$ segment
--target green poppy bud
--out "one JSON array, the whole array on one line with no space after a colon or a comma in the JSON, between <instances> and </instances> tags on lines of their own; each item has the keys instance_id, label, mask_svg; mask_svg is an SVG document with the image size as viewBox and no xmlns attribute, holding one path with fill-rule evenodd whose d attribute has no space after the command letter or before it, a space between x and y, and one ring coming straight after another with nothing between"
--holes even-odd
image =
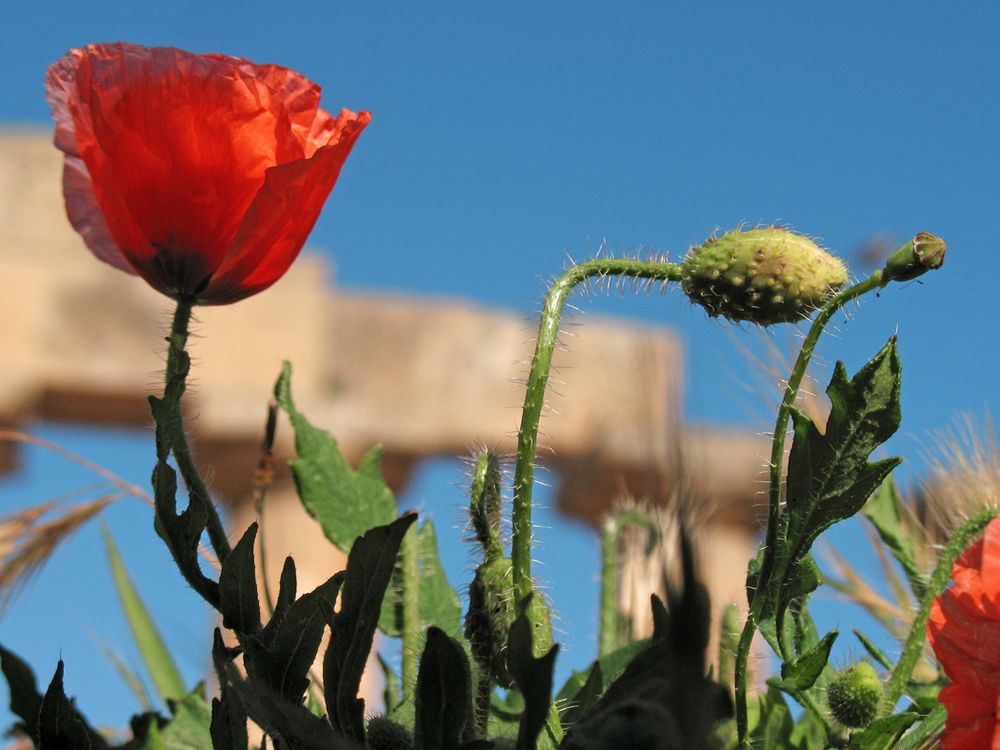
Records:
<instances>
[{"instance_id":1,"label":"green poppy bud","mask_svg":"<svg viewBox=\"0 0 1000 750\"><path fill-rule=\"evenodd\" d=\"M828 687L827 700L832 715L842 725L849 728L865 728L874 720L883 696L883 685L874 667L869 662L860 662L837 673Z\"/></svg>"},{"instance_id":2,"label":"green poppy bud","mask_svg":"<svg viewBox=\"0 0 1000 750\"><path fill-rule=\"evenodd\" d=\"M946 251L946 243L941 238L926 232L920 232L913 239L902 246L889 258L883 271L883 284L892 281L907 281L918 277L927 271L939 268L943 264Z\"/></svg>"},{"instance_id":3,"label":"green poppy bud","mask_svg":"<svg viewBox=\"0 0 1000 750\"><path fill-rule=\"evenodd\" d=\"M721 316L736 321L750 321L764 326L780 322L793 322L807 317L848 281L847 270L841 261L821 248L809 238L782 228L771 227L732 231L691 249L682 262L682 286L689 298L704 307L711 316Z\"/></svg>"}]
</instances>

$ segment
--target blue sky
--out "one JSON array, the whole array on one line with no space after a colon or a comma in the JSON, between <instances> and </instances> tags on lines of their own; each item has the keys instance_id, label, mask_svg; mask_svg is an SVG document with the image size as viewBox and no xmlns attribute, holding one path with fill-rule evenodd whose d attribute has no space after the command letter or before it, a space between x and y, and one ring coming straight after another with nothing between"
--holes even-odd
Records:
<instances>
[{"instance_id":1,"label":"blue sky","mask_svg":"<svg viewBox=\"0 0 1000 750\"><path fill-rule=\"evenodd\" d=\"M959 411L981 415L994 404L997 270L995 228L1000 202L999 5L912 3L743 3L341 3L39 2L8 7L2 28L6 90L0 100L0 123L48 125L41 84L46 66L72 46L118 40L228 53L293 67L323 85L326 108L366 108L374 114L310 240L334 259L339 286L468 298L528 315L538 307L544 279L562 269L566 253L585 258L603 243L618 253L644 248L678 255L716 230L747 222L781 222L819 238L862 274L854 252L867 237L888 232L900 243L923 229L945 237L950 249L944 270L865 301L820 349L826 365L841 357L853 372L896 331L904 365L904 423L890 449L906 457L904 481L917 481L930 430L946 427ZM96 722L120 724L134 707L88 639L69 631L91 628L114 641L124 630L98 557L98 536L93 529L71 542L0 622L0 641L26 655L46 682L61 651L67 662L67 687ZM674 292L640 298L595 298L585 309L669 325L682 334L687 352L685 413L692 420L767 430L770 419L759 388L748 387L743 347L761 348L756 332L712 321ZM187 674L194 678L205 668L207 616L157 550L144 508L123 503L107 515L170 632ZM594 625L590 593L559 601L560 581L571 581L581 560L597 561L586 530L551 518L558 527L540 549L558 608L576 633L561 667L582 666L590 656ZM144 483L152 440L144 433L100 435L63 426L42 425L40 432ZM92 484L93 479L30 451L24 473L0 482L0 508L7 510ZM458 518L460 473L449 463L423 471L406 501L432 510L445 530ZM855 624L827 605L825 626ZM833 536L842 548L860 536L847 525ZM464 571L465 553L453 550L454 571ZM781 345L794 338L786 330L769 334Z\"/></svg>"}]
</instances>

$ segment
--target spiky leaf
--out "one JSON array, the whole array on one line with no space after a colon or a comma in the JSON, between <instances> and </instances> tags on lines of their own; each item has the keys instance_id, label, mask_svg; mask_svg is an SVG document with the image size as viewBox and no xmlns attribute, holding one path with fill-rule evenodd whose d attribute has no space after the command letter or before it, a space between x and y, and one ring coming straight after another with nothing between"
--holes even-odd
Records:
<instances>
[{"instance_id":1,"label":"spiky leaf","mask_svg":"<svg viewBox=\"0 0 1000 750\"><path fill-rule=\"evenodd\" d=\"M439 628L431 627L427 632L425 647L421 659L416 688L416 720L414 738L417 750L457 750L464 740L471 740L473 724L470 669L468 659L462 645Z\"/></svg>"},{"instance_id":2,"label":"spiky leaf","mask_svg":"<svg viewBox=\"0 0 1000 750\"><path fill-rule=\"evenodd\" d=\"M791 601L815 589L819 582L818 570L808 553L817 536L830 526L857 513L875 490L900 461L895 457L871 463L867 457L896 431L900 421L900 369L895 336L884 347L852 379L848 379L843 363L838 362L827 392L832 406L824 433L802 412L793 409L794 437L789 460L785 506L779 518L776 543L770 550L763 550L751 564L748 576L748 590L760 598L755 604L759 629L775 650L782 651L779 639L784 612Z\"/></svg>"},{"instance_id":3,"label":"spiky leaf","mask_svg":"<svg viewBox=\"0 0 1000 750\"><path fill-rule=\"evenodd\" d=\"M376 629L384 595L392 574L403 537L416 519L416 514L410 513L387 525L371 529L356 540L349 554L340 610L332 619L331 644L325 655L323 670L325 696L329 720L338 731L360 742L364 742L364 700L357 697L360 683Z\"/></svg>"}]
</instances>

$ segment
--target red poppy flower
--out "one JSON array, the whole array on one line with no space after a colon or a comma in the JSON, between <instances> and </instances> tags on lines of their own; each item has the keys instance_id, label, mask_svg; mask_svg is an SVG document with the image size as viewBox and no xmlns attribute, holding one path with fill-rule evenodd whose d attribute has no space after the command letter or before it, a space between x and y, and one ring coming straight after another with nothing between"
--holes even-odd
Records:
<instances>
[{"instance_id":1,"label":"red poppy flower","mask_svg":"<svg viewBox=\"0 0 1000 750\"><path fill-rule=\"evenodd\" d=\"M956 561L952 571L953 585L934 600L928 625L928 637L938 660L951 682L940 692L939 699L948 711L947 723L940 747L944 749L977 749L1000 750L1000 725L997 718L1000 705L1000 517L990 523L981 539L967 549Z\"/></svg>"},{"instance_id":2,"label":"red poppy flower","mask_svg":"<svg viewBox=\"0 0 1000 750\"><path fill-rule=\"evenodd\" d=\"M298 255L358 136L370 120L370 113L344 110L336 118L319 108L320 87L292 70L216 54L198 55L173 48L148 48L126 43L92 45L71 51L49 68L45 87L56 125L55 143L65 154L63 189L70 221L96 256L122 270L138 274L161 293L206 304L229 304L261 291L279 279Z\"/></svg>"}]
</instances>

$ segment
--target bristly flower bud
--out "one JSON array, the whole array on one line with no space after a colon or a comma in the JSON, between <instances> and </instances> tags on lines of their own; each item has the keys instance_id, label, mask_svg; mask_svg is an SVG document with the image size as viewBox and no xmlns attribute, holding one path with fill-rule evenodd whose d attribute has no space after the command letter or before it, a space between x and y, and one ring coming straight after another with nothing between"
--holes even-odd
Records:
<instances>
[{"instance_id":1,"label":"bristly flower bud","mask_svg":"<svg viewBox=\"0 0 1000 750\"><path fill-rule=\"evenodd\" d=\"M682 264L682 286L689 298L704 307L711 316L722 316L735 321L750 321L764 326L780 322L793 322L807 317L848 281L847 270L841 261L821 248L811 239L782 228L771 227L747 230L735 230L691 249Z\"/></svg>"},{"instance_id":2,"label":"bristly flower bud","mask_svg":"<svg viewBox=\"0 0 1000 750\"><path fill-rule=\"evenodd\" d=\"M829 707L832 715L842 725L849 728L865 728L874 720L883 696L883 686L875 669L869 662L860 662L837 673L829 685L827 697Z\"/></svg>"},{"instance_id":3,"label":"bristly flower bud","mask_svg":"<svg viewBox=\"0 0 1000 750\"><path fill-rule=\"evenodd\" d=\"M913 239L902 246L890 256L883 270L885 284L891 281L907 281L917 278L929 270L937 269L943 264L946 251L946 243L941 238L926 232L920 232Z\"/></svg>"}]
</instances>

